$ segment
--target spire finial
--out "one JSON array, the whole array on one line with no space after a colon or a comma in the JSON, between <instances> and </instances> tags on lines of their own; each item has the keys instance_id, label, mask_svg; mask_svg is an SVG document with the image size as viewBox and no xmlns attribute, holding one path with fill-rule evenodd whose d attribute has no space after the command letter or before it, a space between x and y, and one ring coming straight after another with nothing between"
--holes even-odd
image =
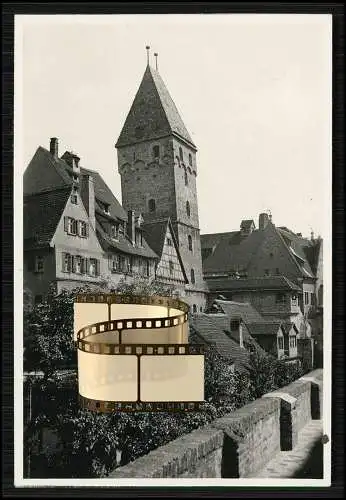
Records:
<instances>
[{"instance_id":1,"label":"spire finial","mask_svg":"<svg viewBox=\"0 0 346 500\"><path fill-rule=\"evenodd\" d=\"M154 53L155 59L156 63L155 61L156 66L156 70L158 70L158 53Z\"/></svg>"},{"instance_id":2,"label":"spire finial","mask_svg":"<svg viewBox=\"0 0 346 500\"><path fill-rule=\"evenodd\" d=\"M150 46L148 45L146 46L147 54L147 63L149 66L149 56Z\"/></svg>"}]
</instances>

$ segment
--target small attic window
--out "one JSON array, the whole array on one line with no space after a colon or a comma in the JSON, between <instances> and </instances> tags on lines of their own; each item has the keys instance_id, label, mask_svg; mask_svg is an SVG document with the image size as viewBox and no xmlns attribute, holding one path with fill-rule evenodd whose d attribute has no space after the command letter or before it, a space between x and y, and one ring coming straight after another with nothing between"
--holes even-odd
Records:
<instances>
[{"instance_id":1,"label":"small attic window","mask_svg":"<svg viewBox=\"0 0 346 500\"><path fill-rule=\"evenodd\" d=\"M160 155L160 147L158 145L154 145L156 146L153 146L153 155L154 159L158 159Z\"/></svg>"},{"instance_id":2,"label":"small attic window","mask_svg":"<svg viewBox=\"0 0 346 500\"><path fill-rule=\"evenodd\" d=\"M109 209L110 205L108 204L103 204L103 209L104 213L108 215L110 214Z\"/></svg>"}]
</instances>

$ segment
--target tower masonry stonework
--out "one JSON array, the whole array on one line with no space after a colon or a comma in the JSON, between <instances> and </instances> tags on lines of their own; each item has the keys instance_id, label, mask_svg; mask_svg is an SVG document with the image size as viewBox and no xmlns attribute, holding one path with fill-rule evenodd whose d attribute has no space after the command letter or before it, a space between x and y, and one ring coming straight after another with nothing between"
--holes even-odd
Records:
<instances>
[{"instance_id":1,"label":"tower masonry stonework","mask_svg":"<svg viewBox=\"0 0 346 500\"><path fill-rule=\"evenodd\" d=\"M179 250L189 283L185 287L185 299L190 305L193 312L200 312L205 308L207 288L203 279L196 179L197 175L196 156L197 149L190 136L158 72L148 65L116 145L118 156L118 170L121 177L122 205L127 210L132 210L143 215L145 221L152 222L170 219L179 245Z\"/></svg>"}]
</instances>

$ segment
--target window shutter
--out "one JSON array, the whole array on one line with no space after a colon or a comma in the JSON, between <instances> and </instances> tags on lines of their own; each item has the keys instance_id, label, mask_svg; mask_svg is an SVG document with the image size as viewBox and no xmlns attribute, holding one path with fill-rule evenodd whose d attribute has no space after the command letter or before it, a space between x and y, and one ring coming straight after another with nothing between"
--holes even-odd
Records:
<instances>
[{"instance_id":1,"label":"window shutter","mask_svg":"<svg viewBox=\"0 0 346 500\"><path fill-rule=\"evenodd\" d=\"M61 257L62 255L62 269L63 273L65 270L65 266L64 268L65 261L66 253L62 252Z\"/></svg>"},{"instance_id":2,"label":"window shutter","mask_svg":"<svg viewBox=\"0 0 346 500\"><path fill-rule=\"evenodd\" d=\"M86 223L86 236L88 239L89 235L89 225L90 224Z\"/></svg>"},{"instance_id":3,"label":"window shutter","mask_svg":"<svg viewBox=\"0 0 346 500\"><path fill-rule=\"evenodd\" d=\"M87 258L85 258L85 272L84 270L85 274L87 274L88 276L89 272L89 259Z\"/></svg>"},{"instance_id":4,"label":"window shutter","mask_svg":"<svg viewBox=\"0 0 346 500\"><path fill-rule=\"evenodd\" d=\"M70 256L70 262L71 272L75 272L76 261L76 257L74 256Z\"/></svg>"},{"instance_id":5,"label":"window shutter","mask_svg":"<svg viewBox=\"0 0 346 500\"><path fill-rule=\"evenodd\" d=\"M64 216L64 231L67 232L68 232L68 217L66 216Z\"/></svg>"},{"instance_id":6,"label":"window shutter","mask_svg":"<svg viewBox=\"0 0 346 500\"><path fill-rule=\"evenodd\" d=\"M96 276L99 276L100 274L100 261L97 259L95 259L96 269Z\"/></svg>"},{"instance_id":7,"label":"window shutter","mask_svg":"<svg viewBox=\"0 0 346 500\"><path fill-rule=\"evenodd\" d=\"M113 267L112 265L113 259L112 255L108 255L108 264L110 271Z\"/></svg>"},{"instance_id":8,"label":"window shutter","mask_svg":"<svg viewBox=\"0 0 346 500\"><path fill-rule=\"evenodd\" d=\"M74 234L78 234L78 221L76 220L74 220L73 223Z\"/></svg>"}]
</instances>

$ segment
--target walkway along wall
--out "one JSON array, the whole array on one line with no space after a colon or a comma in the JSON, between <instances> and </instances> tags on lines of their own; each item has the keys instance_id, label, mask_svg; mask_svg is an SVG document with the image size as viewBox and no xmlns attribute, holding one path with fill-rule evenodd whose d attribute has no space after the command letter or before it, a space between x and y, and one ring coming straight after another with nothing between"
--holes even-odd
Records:
<instances>
[{"instance_id":1,"label":"walkway along wall","mask_svg":"<svg viewBox=\"0 0 346 500\"><path fill-rule=\"evenodd\" d=\"M255 477L280 451L292 449L296 445L298 434L312 419L320 419L322 415L323 383L323 370L315 370L289 385L263 397L207 425L179 438L112 472L109 477L120 478L229 478Z\"/></svg>"}]
</instances>

